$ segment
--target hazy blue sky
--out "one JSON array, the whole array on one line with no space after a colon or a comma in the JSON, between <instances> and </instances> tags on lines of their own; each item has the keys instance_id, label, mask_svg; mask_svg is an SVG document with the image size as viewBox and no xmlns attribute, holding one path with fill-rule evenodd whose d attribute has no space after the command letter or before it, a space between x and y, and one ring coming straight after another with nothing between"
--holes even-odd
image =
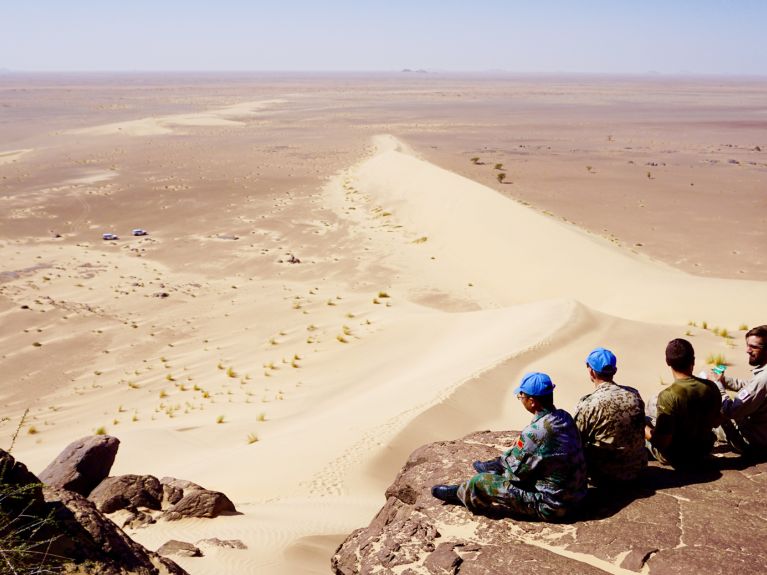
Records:
<instances>
[{"instance_id":1,"label":"hazy blue sky","mask_svg":"<svg viewBox=\"0 0 767 575\"><path fill-rule=\"evenodd\" d=\"M766 75L767 0L418 0L358 1L258 0L0 0L0 68L23 70L396 70L406 67L456 71L501 69L514 72L687 73Z\"/></svg>"}]
</instances>

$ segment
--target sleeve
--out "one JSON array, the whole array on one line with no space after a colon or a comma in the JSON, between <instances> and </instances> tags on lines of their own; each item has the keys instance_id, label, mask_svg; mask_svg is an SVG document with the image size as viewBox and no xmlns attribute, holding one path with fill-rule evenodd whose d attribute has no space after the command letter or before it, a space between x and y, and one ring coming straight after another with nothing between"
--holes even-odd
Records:
<instances>
[{"instance_id":1,"label":"sleeve","mask_svg":"<svg viewBox=\"0 0 767 575\"><path fill-rule=\"evenodd\" d=\"M507 472L512 480L525 481L531 477L542 460L540 453L542 444L545 437L545 431L528 426L520 435L513 447L505 452L502 458L502 462Z\"/></svg>"},{"instance_id":2,"label":"sleeve","mask_svg":"<svg viewBox=\"0 0 767 575\"><path fill-rule=\"evenodd\" d=\"M722 379L723 384L725 388L734 391L739 391L748 385L749 381L736 378L729 377L725 375Z\"/></svg>"},{"instance_id":3,"label":"sleeve","mask_svg":"<svg viewBox=\"0 0 767 575\"><path fill-rule=\"evenodd\" d=\"M674 412L674 406L676 397L669 387L659 393L657 397L657 414L655 424L654 436L673 436L674 430L674 418L671 414Z\"/></svg>"},{"instance_id":4,"label":"sleeve","mask_svg":"<svg viewBox=\"0 0 767 575\"><path fill-rule=\"evenodd\" d=\"M589 402L586 399L587 395L579 401L576 405L573 418L583 441L585 444L589 438L590 440L589 425L591 410Z\"/></svg>"},{"instance_id":5,"label":"sleeve","mask_svg":"<svg viewBox=\"0 0 767 575\"><path fill-rule=\"evenodd\" d=\"M726 418L737 420L741 420L758 410L767 402L767 378L762 378L766 381L761 381L755 378L740 390L734 398L726 397L722 399L721 412Z\"/></svg>"}]
</instances>

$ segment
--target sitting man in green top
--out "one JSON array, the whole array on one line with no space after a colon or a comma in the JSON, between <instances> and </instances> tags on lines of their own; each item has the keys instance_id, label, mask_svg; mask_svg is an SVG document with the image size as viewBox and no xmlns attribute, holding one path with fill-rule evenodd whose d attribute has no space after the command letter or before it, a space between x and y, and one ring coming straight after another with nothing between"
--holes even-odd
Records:
<instances>
[{"instance_id":1,"label":"sitting man in green top","mask_svg":"<svg viewBox=\"0 0 767 575\"><path fill-rule=\"evenodd\" d=\"M647 452L645 446L645 407L638 391L634 388L617 385L613 380L617 367L616 357L611 351L600 347L592 351L585 360L590 379L595 387L593 392L581 398L575 409L574 420L580 432L585 454L589 476L592 482L597 485L610 483L619 484L636 480L647 463Z\"/></svg>"},{"instance_id":2,"label":"sitting man in green top","mask_svg":"<svg viewBox=\"0 0 767 575\"><path fill-rule=\"evenodd\" d=\"M473 465L479 473L460 485L437 485L432 488L432 496L447 502L462 504L475 513L491 513L504 512L515 516L550 521L562 519L576 508L587 493L587 480L585 460L578 431L572 418L566 411L555 408L553 401L554 385L548 375L541 373L527 373L514 392L527 411L534 415L532 422L523 430L514 446L498 458L487 462L476 461Z\"/></svg>"},{"instance_id":3,"label":"sitting man in green top","mask_svg":"<svg viewBox=\"0 0 767 575\"><path fill-rule=\"evenodd\" d=\"M657 397L656 415L650 409L650 424L646 429L649 453L661 463L675 467L693 467L703 461L711 454L715 440L714 430L720 423L721 396L715 384L708 380L692 376L695 360L694 349L688 340L676 339L668 343L666 350L666 363L671 369L675 380L671 385L660 392Z\"/></svg>"}]
</instances>

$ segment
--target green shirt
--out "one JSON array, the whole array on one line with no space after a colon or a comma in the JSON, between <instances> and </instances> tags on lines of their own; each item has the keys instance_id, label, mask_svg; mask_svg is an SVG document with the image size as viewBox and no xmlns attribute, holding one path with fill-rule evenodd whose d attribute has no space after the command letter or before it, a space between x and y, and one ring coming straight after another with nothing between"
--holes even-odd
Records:
<instances>
[{"instance_id":1,"label":"green shirt","mask_svg":"<svg viewBox=\"0 0 767 575\"><path fill-rule=\"evenodd\" d=\"M662 456L672 464L683 463L695 463L711 453L715 439L713 430L719 423L720 418L721 396L715 384L707 380L691 376L677 380L657 396L657 418L655 435L671 435L671 442L665 449L659 450Z\"/></svg>"}]
</instances>

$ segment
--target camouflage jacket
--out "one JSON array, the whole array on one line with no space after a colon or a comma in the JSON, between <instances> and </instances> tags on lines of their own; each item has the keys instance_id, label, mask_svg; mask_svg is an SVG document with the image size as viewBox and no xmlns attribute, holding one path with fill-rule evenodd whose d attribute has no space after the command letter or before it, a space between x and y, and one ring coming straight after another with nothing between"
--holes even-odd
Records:
<instances>
[{"instance_id":1,"label":"camouflage jacket","mask_svg":"<svg viewBox=\"0 0 767 575\"><path fill-rule=\"evenodd\" d=\"M501 459L505 469L505 477L520 488L538 493L542 501L554 508L568 506L581 500L586 495L587 481L585 460L578 431L570 414L561 409L540 411L521 433L515 445L504 453Z\"/></svg>"},{"instance_id":2,"label":"camouflage jacket","mask_svg":"<svg viewBox=\"0 0 767 575\"><path fill-rule=\"evenodd\" d=\"M644 428L645 423L644 404L637 390L610 382L603 382L593 392L581 398L576 407L574 419L580 432L587 463L589 474L594 482L617 480L622 481L636 479L647 463L647 452L645 447Z\"/></svg>"}]
</instances>

